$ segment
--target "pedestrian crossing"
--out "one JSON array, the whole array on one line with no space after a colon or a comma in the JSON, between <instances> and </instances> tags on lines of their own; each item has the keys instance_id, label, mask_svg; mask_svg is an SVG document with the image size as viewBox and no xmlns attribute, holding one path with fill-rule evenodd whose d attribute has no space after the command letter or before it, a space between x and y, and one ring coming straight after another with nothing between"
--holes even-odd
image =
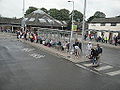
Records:
<instances>
[{"instance_id":1,"label":"pedestrian crossing","mask_svg":"<svg viewBox=\"0 0 120 90\"><path fill-rule=\"evenodd\" d=\"M102 62L98 65L100 66L95 66L89 61L83 61L85 62L77 63L76 62L76 66L77 66L84 69L94 72L100 75L103 74L101 75L105 74L103 75L114 76L120 76L120 67L116 67Z\"/></svg>"}]
</instances>

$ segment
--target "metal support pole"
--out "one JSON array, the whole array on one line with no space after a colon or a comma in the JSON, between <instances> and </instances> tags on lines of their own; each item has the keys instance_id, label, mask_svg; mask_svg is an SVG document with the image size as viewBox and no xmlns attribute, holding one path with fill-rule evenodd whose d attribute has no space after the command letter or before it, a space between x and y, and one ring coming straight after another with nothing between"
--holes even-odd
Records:
<instances>
[{"instance_id":1,"label":"metal support pole","mask_svg":"<svg viewBox=\"0 0 120 90\"><path fill-rule=\"evenodd\" d=\"M83 19L82 32L82 40L81 38L82 46L82 51L85 51L83 50L84 46L83 43L84 45L83 40L84 42L84 37L85 25L86 12L86 0L84 0L84 4L83 15ZM83 52L82 52L83 54L85 53Z\"/></svg>"},{"instance_id":2,"label":"metal support pole","mask_svg":"<svg viewBox=\"0 0 120 90\"><path fill-rule=\"evenodd\" d=\"M72 49L72 45L73 35L73 28L74 22L73 22L74 10L74 1L69 1L67 2L72 2L73 3L73 7L72 16L72 26L70 39L70 46L69 51L73 50Z\"/></svg>"},{"instance_id":3,"label":"metal support pole","mask_svg":"<svg viewBox=\"0 0 120 90\"><path fill-rule=\"evenodd\" d=\"M24 16L25 12L25 0L23 0L23 21L22 22L23 26L22 24L23 28L22 26L24 32L25 30L25 14Z\"/></svg>"}]
</instances>

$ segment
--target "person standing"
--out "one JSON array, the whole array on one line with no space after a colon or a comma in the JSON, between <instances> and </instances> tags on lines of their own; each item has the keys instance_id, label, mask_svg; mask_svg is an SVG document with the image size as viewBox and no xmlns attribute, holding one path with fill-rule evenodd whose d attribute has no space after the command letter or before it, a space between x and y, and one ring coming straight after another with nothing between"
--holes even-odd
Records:
<instances>
[{"instance_id":1,"label":"person standing","mask_svg":"<svg viewBox=\"0 0 120 90\"><path fill-rule=\"evenodd\" d=\"M87 48L87 53L86 55L88 58L91 53L92 46L93 46L91 42L90 41L87 45L86 50Z\"/></svg>"},{"instance_id":2,"label":"person standing","mask_svg":"<svg viewBox=\"0 0 120 90\"><path fill-rule=\"evenodd\" d=\"M99 44L97 44L96 50L97 56L96 60L97 58L97 65L101 64L100 63L100 58L102 54L103 51L102 46L101 48Z\"/></svg>"}]
</instances>

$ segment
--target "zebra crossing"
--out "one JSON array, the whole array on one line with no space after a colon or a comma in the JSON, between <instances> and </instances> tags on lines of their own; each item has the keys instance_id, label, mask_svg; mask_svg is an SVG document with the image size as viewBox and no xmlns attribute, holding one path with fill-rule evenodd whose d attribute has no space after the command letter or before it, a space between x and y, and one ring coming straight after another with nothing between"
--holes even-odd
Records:
<instances>
[{"instance_id":1,"label":"zebra crossing","mask_svg":"<svg viewBox=\"0 0 120 90\"><path fill-rule=\"evenodd\" d=\"M103 75L114 76L120 76L120 67L116 67L105 63L101 62L99 66L95 67L93 67L93 64L89 61L83 61L85 62L77 63L76 62L76 66L77 66L84 69L91 71L100 75L103 74L101 75L105 74Z\"/></svg>"}]
</instances>

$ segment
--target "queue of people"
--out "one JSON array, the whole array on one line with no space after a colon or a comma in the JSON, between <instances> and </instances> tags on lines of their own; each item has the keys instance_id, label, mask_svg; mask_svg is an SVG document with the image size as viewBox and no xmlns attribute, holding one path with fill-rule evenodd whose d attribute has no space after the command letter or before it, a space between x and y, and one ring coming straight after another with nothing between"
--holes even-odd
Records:
<instances>
[{"instance_id":1,"label":"queue of people","mask_svg":"<svg viewBox=\"0 0 120 90\"><path fill-rule=\"evenodd\" d=\"M120 36L119 35L115 35L113 38L109 39L108 37L100 36L96 36L96 34L87 34L89 35L85 34L84 36L84 40L97 41L95 42L107 43L115 45L115 46L120 45Z\"/></svg>"},{"instance_id":2,"label":"queue of people","mask_svg":"<svg viewBox=\"0 0 120 90\"><path fill-rule=\"evenodd\" d=\"M28 32L30 31L25 32L17 31L17 38L20 39L20 38L26 40L37 43L41 44L48 47L52 47L60 51L62 51L71 52L72 50L72 54L78 57L81 56L82 48L82 44L77 38L75 41L72 45L70 49L70 42L66 40L67 41L58 40L50 38L47 38L43 35L39 36L36 32L32 33L34 32ZM97 65L98 67L99 63L100 57L102 53L102 49L98 43L96 46L93 46L91 42L90 41L87 45L86 50L86 57L90 59L91 63L96 66Z\"/></svg>"}]
</instances>

